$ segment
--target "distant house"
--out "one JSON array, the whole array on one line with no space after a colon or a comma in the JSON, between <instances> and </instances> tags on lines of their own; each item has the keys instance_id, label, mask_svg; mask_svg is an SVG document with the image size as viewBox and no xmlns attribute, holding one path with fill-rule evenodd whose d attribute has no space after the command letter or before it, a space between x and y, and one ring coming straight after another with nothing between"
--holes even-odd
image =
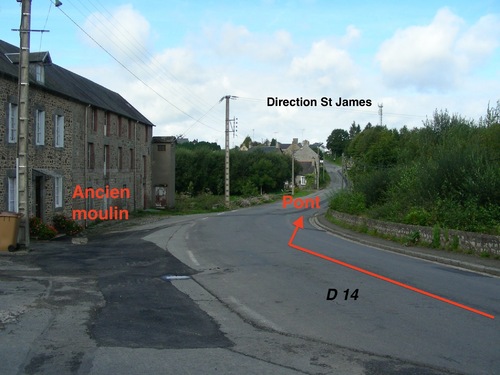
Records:
<instances>
[{"instance_id":1,"label":"distant house","mask_svg":"<svg viewBox=\"0 0 500 375\"><path fill-rule=\"evenodd\" d=\"M279 148L284 154L291 155L296 151L300 149L303 146L298 142L298 138L293 138L293 140L291 144L287 144L278 142L276 142L276 148Z\"/></svg>"},{"instance_id":2,"label":"distant house","mask_svg":"<svg viewBox=\"0 0 500 375\"><path fill-rule=\"evenodd\" d=\"M260 152L268 154L271 153L276 153L281 154L282 152L280 149L273 146L258 145L260 146L255 146L248 149L248 152L252 153L255 152Z\"/></svg>"},{"instance_id":3,"label":"distant house","mask_svg":"<svg viewBox=\"0 0 500 375\"><path fill-rule=\"evenodd\" d=\"M51 223L54 214L59 213L72 217L73 210L78 210L82 215L78 218L81 223L86 222L83 213L92 210L105 210L112 208L131 210L142 209L152 204L151 168L151 144L153 124L119 94L53 63L48 52L30 53L30 74L28 156L29 203L31 214ZM17 200L16 161L18 142L18 92L19 48L0 40L0 118L4 125L0 127L0 210L16 211L18 204ZM73 198L76 187L80 187L85 191L110 188L126 189L131 196Z\"/></svg>"},{"instance_id":4,"label":"distant house","mask_svg":"<svg viewBox=\"0 0 500 375\"><path fill-rule=\"evenodd\" d=\"M276 147L280 149L285 154L293 156L296 162L298 162L301 166L301 172L295 178L295 184L298 186L304 186L307 184L306 177L307 175L314 174L317 179L319 175L320 160L317 153L309 147L309 143L306 139L301 143L298 142L298 138L294 138L291 144L276 143Z\"/></svg>"}]
</instances>

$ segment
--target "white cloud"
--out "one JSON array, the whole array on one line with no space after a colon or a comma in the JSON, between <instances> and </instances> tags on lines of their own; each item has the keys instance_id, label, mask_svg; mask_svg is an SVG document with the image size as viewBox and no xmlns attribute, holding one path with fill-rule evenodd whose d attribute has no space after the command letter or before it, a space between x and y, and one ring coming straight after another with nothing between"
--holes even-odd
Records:
<instances>
[{"instance_id":1,"label":"white cloud","mask_svg":"<svg viewBox=\"0 0 500 375\"><path fill-rule=\"evenodd\" d=\"M466 32L457 42L457 49L465 58L466 68L473 68L479 64L493 52L500 44L500 16L489 15L483 17Z\"/></svg>"},{"instance_id":2,"label":"white cloud","mask_svg":"<svg viewBox=\"0 0 500 375\"><path fill-rule=\"evenodd\" d=\"M128 29L142 45L135 52L143 51L141 62L120 51L135 48L130 37L107 35L94 29L96 38L114 53L130 69L165 98L193 118L175 108L112 61L105 67L94 64L85 75L119 93L156 125L154 135L175 135L184 134L188 137L224 143L225 103L216 104L223 95L236 95L241 98L231 102L231 115L239 118L239 137L234 140L235 144L240 144L247 134L258 140L276 137L282 142L290 142L293 137L306 138L312 141L324 141L334 128L348 128L354 120L363 126L369 121L373 124L378 123L377 103L384 102L384 123L391 127L420 126L424 115L430 115L436 107L473 116L478 106L482 113L497 82L467 79L454 95L445 96L435 92L416 93L412 90L400 90L401 87L418 87L422 89L451 87L459 82L463 73L470 72L480 64L497 48L499 19L495 16L486 16L468 28L462 19L445 9L441 10L429 25L409 27L399 31L381 47L378 56L382 76L368 66L361 66L366 50L360 51L354 48L361 37L361 31L352 25L346 27L343 35L322 35L304 45L299 43L307 38L295 36L283 28L269 33L256 32L244 25L222 24L203 29L192 28L178 45L169 45L156 53L143 49L150 44L150 35L155 32L138 12L129 5L114 11L114 18L123 13L129 25ZM333 97L370 98L374 103L373 107L353 108L327 108L267 107L265 100L266 96L317 98L324 96ZM203 123L194 123L199 117ZM467 112L462 111L467 106Z\"/></svg>"},{"instance_id":3,"label":"white cloud","mask_svg":"<svg viewBox=\"0 0 500 375\"><path fill-rule=\"evenodd\" d=\"M343 46L347 46L358 40L361 36L361 31L353 25L349 25L346 30L346 34L340 39L341 43Z\"/></svg>"},{"instance_id":4,"label":"white cloud","mask_svg":"<svg viewBox=\"0 0 500 375\"><path fill-rule=\"evenodd\" d=\"M420 90L425 91L431 89L445 90L455 88L464 81L465 76L482 61L488 57L498 46L498 40L500 36L499 17L491 15L480 19L475 25L466 28L464 20L452 13L447 7L439 10L431 23L425 26L412 26L402 30L398 30L393 37L382 44L376 56L385 82L389 87L415 87Z\"/></svg>"},{"instance_id":5,"label":"white cloud","mask_svg":"<svg viewBox=\"0 0 500 375\"><path fill-rule=\"evenodd\" d=\"M83 27L86 32L95 40L107 50L116 57L137 60L141 60L145 57L140 54L150 43L150 23L139 12L135 10L131 4L127 4L116 8L108 15L96 12L91 14L85 21ZM89 42L94 46L93 42Z\"/></svg>"},{"instance_id":6,"label":"white cloud","mask_svg":"<svg viewBox=\"0 0 500 375\"><path fill-rule=\"evenodd\" d=\"M278 30L271 35L265 34L253 33L244 26L236 26L232 24L226 24L219 28L205 28L203 35L203 48L210 48L214 50L224 59L235 60L242 58L264 62L279 60L287 57L293 47L293 42L290 34L284 30Z\"/></svg>"},{"instance_id":7,"label":"white cloud","mask_svg":"<svg viewBox=\"0 0 500 375\"><path fill-rule=\"evenodd\" d=\"M294 77L314 83L317 88L322 89L331 88L339 91L339 95L345 96L356 90L359 86L359 80L357 74L355 65L348 52L344 49L338 48L325 40L314 42L308 54L302 57L294 57L290 65L289 74Z\"/></svg>"}]
</instances>

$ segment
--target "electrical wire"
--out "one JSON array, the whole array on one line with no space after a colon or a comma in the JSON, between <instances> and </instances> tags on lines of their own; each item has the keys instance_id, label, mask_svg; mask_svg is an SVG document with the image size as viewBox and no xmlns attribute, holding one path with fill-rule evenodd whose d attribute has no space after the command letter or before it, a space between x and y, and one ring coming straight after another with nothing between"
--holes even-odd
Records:
<instances>
[{"instance_id":1,"label":"electrical wire","mask_svg":"<svg viewBox=\"0 0 500 375\"><path fill-rule=\"evenodd\" d=\"M76 8L86 20L86 22L90 22L94 28L105 35L111 35L114 37L118 37L127 41L127 43L123 45L126 50L123 49L121 44L115 46L128 57L133 56L132 62L140 60L141 64L136 64L136 66L147 74L160 78L162 74L180 85L182 90L177 89L175 85L170 85L168 90L175 93L175 97L186 102L196 111L201 111L200 108L209 106L174 75L164 68L142 43L137 40L117 18L99 2L99 9L92 0L82 4L88 13L94 12L86 5L87 3L93 6L97 14L106 16L111 22L101 22L100 17L96 16L94 17L85 15L80 8ZM209 114L213 121L219 122L219 118L216 118ZM156 83L161 83L161 79L156 79ZM187 91L187 95L182 91Z\"/></svg>"},{"instance_id":2,"label":"electrical wire","mask_svg":"<svg viewBox=\"0 0 500 375\"><path fill-rule=\"evenodd\" d=\"M213 106L201 116L197 119L192 115L188 113L168 99L160 92L150 85L130 68L120 61L114 54L109 51L91 35L81 26L68 14L60 8L59 9L70 21L97 45L108 55L114 60L135 78L139 81L159 97L180 112L190 118L195 122L190 126L188 130L192 128L195 124L199 123L213 130L219 131L218 130L200 121L200 120L206 116L210 113L214 106ZM144 65L147 65L147 62L143 60L141 56L135 55L138 59L144 63ZM119 49L127 56L127 52L120 48ZM179 83L180 81L172 75ZM194 103L195 108L198 106ZM50 0L52 4L53 0Z\"/></svg>"},{"instance_id":3,"label":"electrical wire","mask_svg":"<svg viewBox=\"0 0 500 375\"><path fill-rule=\"evenodd\" d=\"M42 29L40 37L39 50L40 53L42 47L42 43L44 31L46 28L48 21L49 16L51 11L52 6L52 2L50 2L48 11L43 28Z\"/></svg>"}]
</instances>

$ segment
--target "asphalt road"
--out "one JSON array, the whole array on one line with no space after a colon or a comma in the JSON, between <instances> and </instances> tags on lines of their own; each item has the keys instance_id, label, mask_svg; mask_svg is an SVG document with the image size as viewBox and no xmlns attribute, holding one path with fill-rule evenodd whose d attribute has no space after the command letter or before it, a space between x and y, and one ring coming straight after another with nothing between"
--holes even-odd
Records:
<instances>
[{"instance_id":1,"label":"asphalt road","mask_svg":"<svg viewBox=\"0 0 500 375\"><path fill-rule=\"evenodd\" d=\"M235 211L205 218L192 223L184 235L185 245L166 246L171 252L200 273L194 276L195 280L224 304L248 321L264 329L374 355L378 358L370 366L380 367L380 374L400 373L423 374L446 371L470 374L500 374L500 323L500 279L493 277L458 269L377 249L333 236L310 225L307 219L316 213L315 209L282 208L281 203L271 205ZM294 228L293 223L299 216L304 216L305 228L299 231L294 241L297 245L496 316L491 319L352 270L291 248L287 245ZM390 358L407 367L406 371L392 370L384 358ZM327 300L328 289L337 289L338 295L334 301ZM356 289L358 299L349 298ZM218 267L218 272L207 271ZM344 290L349 290L346 301Z\"/></svg>"},{"instance_id":2,"label":"asphalt road","mask_svg":"<svg viewBox=\"0 0 500 375\"><path fill-rule=\"evenodd\" d=\"M499 278L392 253L335 236L311 225L308 219L326 207L327 190L320 194L321 209L283 209L280 203L215 214L172 218L90 238L88 244L74 245L68 239L35 244L32 254L0 256L0 374L76 374L81 375L130 374L302 374L385 375L500 374L500 292ZM292 223L303 215L305 228L297 231L293 244L494 315L491 319L383 281L287 246L295 227ZM334 190L341 183L338 175L331 166ZM326 300L330 289L338 291L335 300Z\"/></svg>"}]
</instances>

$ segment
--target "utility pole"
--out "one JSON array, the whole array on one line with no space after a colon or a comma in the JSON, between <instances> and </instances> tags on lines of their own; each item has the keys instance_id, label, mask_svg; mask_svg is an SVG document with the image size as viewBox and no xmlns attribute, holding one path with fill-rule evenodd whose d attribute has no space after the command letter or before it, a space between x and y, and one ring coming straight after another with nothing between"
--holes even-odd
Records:
<instances>
[{"instance_id":1,"label":"utility pole","mask_svg":"<svg viewBox=\"0 0 500 375\"><path fill-rule=\"evenodd\" d=\"M295 182L294 165L294 157L295 151L293 151L292 154L292 188L291 192L292 191L291 195L294 196L294 188Z\"/></svg>"},{"instance_id":2,"label":"utility pole","mask_svg":"<svg viewBox=\"0 0 500 375\"><path fill-rule=\"evenodd\" d=\"M383 104L378 104L379 109L378 114L379 112L379 125L381 126L383 125L382 118L382 114Z\"/></svg>"},{"instance_id":3,"label":"utility pole","mask_svg":"<svg viewBox=\"0 0 500 375\"><path fill-rule=\"evenodd\" d=\"M320 158L320 153L319 155L320 150L319 148L322 144L322 143L318 145L317 150L318 161L316 171L316 186L317 190L319 190L320 184L320 167L321 163Z\"/></svg>"},{"instance_id":4,"label":"utility pole","mask_svg":"<svg viewBox=\"0 0 500 375\"><path fill-rule=\"evenodd\" d=\"M20 243L28 249L30 241L29 219L30 215L29 204L29 185L30 179L28 165L28 133L29 103L29 59L30 37L31 9L31 0L22 0L22 10L20 30L20 53L18 87L19 92L18 131L18 153L19 169L18 173L19 177L18 183L19 213L23 215L21 220L20 235Z\"/></svg>"},{"instance_id":5,"label":"utility pole","mask_svg":"<svg viewBox=\"0 0 500 375\"><path fill-rule=\"evenodd\" d=\"M229 100L238 98L236 96L226 95L220 99L219 103L225 99L226 101L225 129L225 205L228 209L230 206L230 154L229 141L230 123L229 112L230 114L229 105Z\"/></svg>"}]
</instances>

